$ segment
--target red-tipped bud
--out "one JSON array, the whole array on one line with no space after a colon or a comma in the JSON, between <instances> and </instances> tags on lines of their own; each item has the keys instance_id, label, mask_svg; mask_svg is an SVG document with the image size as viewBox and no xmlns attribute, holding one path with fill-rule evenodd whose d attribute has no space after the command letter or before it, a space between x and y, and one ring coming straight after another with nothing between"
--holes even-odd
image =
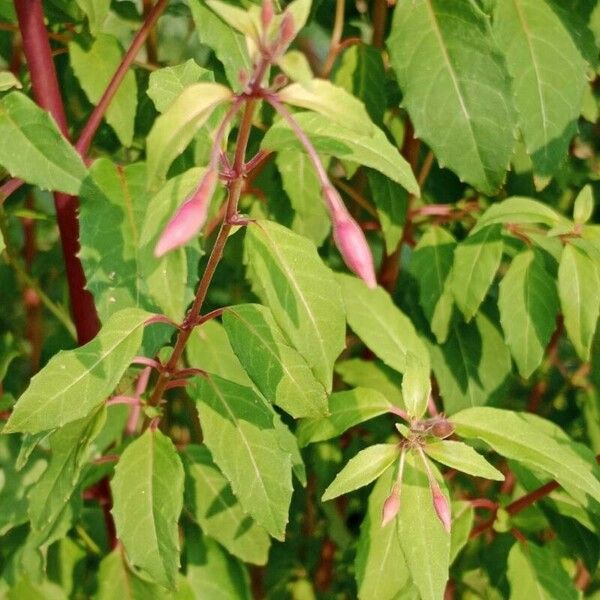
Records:
<instances>
[{"instance_id":1,"label":"red-tipped bud","mask_svg":"<svg viewBox=\"0 0 600 600\"><path fill-rule=\"evenodd\" d=\"M451 528L451 516L450 507L447 499L442 492L438 484L433 480L430 485L432 495L433 505L437 515L447 532L450 532Z\"/></svg>"},{"instance_id":2,"label":"red-tipped bud","mask_svg":"<svg viewBox=\"0 0 600 600\"><path fill-rule=\"evenodd\" d=\"M278 90L282 88L286 85L287 85L289 81L288 77L284 74L283 73L279 73L273 78L272 85L273 86L271 86L273 90Z\"/></svg>"},{"instance_id":3,"label":"red-tipped bud","mask_svg":"<svg viewBox=\"0 0 600 600\"><path fill-rule=\"evenodd\" d=\"M400 507L400 496L397 489L395 487L392 492L385 501L383 506L382 513L382 519L381 526L384 527L390 522L395 519L399 511Z\"/></svg>"},{"instance_id":4,"label":"red-tipped bud","mask_svg":"<svg viewBox=\"0 0 600 600\"><path fill-rule=\"evenodd\" d=\"M264 30L266 30L270 24L273 18L274 14L274 10L272 0L263 0L261 11L261 22Z\"/></svg>"},{"instance_id":5,"label":"red-tipped bud","mask_svg":"<svg viewBox=\"0 0 600 600\"><path fill-rule=\"evenodd\" d=\"M194 194L182 204L166 226L155 248L155 256L160 257L172 250L184 245L194 237L205 223L209 205L215 189L218 178L218 172L210 168L205 174Z\"/></svg>"},{"instance_id":6,"label":"red-tipped bud","mask_svg":"<svg viewBox=\"0 0 600 600\"><path fill-rule=\"evenodd\" d=\"M332 187L325 187L323 191L332 221L334 241L347 266L366 283L369 288L373 289L377 287L377 283L374 268L372 253L362 230L358 224L349 213L336 190Z\"/></svg>"},{"instance_id":7,"label":"red-tipped bud","mask_svg":"<svg viewBox=\"0 0 600 600\"><path fill-rule=\"evenodd\" d=\"M281 23L279 36L278 45L282 50L288 47L293 40L297 33L295 27L294 17L291 13L286 11L283 16Z\"/></svg>"}]
</instances>

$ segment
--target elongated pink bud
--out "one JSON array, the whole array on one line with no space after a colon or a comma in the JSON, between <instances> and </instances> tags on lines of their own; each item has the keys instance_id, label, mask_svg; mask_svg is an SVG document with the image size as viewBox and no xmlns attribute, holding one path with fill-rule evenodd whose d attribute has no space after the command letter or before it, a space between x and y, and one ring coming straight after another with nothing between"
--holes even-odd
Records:
<instances>
[{"instance_id":1,"label":"elongated pink bud","mask_svg":"<svg viewBox=\"0 0 600 600\"><path fill-rule=\"evenodd\" d=\"M373 289L377 287L377 283L374 268L372 253L362 230L358 224L349 213L337 191L332 187L328 186L323 189L325 199L332 221L334 241L347 266L366 283L369 288Z\"/></svg>"},{"instance_id":2,"label":"elongated pink bud","mask_svg":"<svg viewBox=\"0 0 600 600\"><path fill-rule=\"evenodd\" d=\"M399 511L400 507L400 496L396 487L395 486L392 492L385 501L383 506L382 513L382 521L381 526L384 527L390 522L395 519Z\"/></svg>"},{"instance_id":3,"label":"elongated pink bud","mask_svg":"<svg viewBox=\"0 0 600 600\"><path fill-rule=\"evenodd\" d=\"M185 201L178 209L165 228L156 246L154 253L156 257L161 257L166 253L185 244L197 235L206 220L209 205L213 195L218 178L218 172L210 168L205 174L194 194Z\"/></svg>"},{"instance_id":4,"label":"elongated pink bud","mask_svg":"<svg viewBox=\"0 0 600 600\"><path fill-rule=\"evenodd\" d=\"M261 22L264 29L266 30L270 24L273 18L274 14L274 10L272 0L263 0L261 11Z\"/></svg>"},{"instance_id":5,"label":"elongated pink bud","mask_svg":"<svg viewBox=\"0 0 600 600\"><path fill-rule=\"evenodd\" d=\"M277 55L278 54L282 54L288 47L295 37L297 32L295 26L294 17L290 12L286 11L283 16L281 22L279 36L275 45Z\"/></svg>"},{"instance_id":6,"label":"elongated pink bud","mask_svg":"<svg viewBox=\"0 0 600 600\"><path fill-rule=\"evenodd\" d=\"M438 517L448 533L451 529L451 516L450 507L447 499L442 492L439 486L435 481L431 481L430 486L434 508Z\"/></svg>"}]
</instances>

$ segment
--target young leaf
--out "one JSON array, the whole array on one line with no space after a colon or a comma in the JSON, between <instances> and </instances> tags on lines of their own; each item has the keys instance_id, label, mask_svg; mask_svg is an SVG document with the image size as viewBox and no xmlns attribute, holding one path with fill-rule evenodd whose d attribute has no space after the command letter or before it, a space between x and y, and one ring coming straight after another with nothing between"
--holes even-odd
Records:
<instances>
[{"instance_id":1,"label":"young leaf","mask_svg":"<svg viewBox=\"0 0 600 600\"><path fill-rule=\"evenodd\" d=\"M594 196L592 187L589 183L580 191L575 200L573 214L574 223L582 224L586 223L592 216L594 211Z\"/></svg>"},{"instance_id":2,"label":"young leaf","mask_svg":"<svg viewBox=\"0 0 600 600\"><path fill-rule=\"evenodd\" d=\"M419 196L420 190L410 166L395 147L388 141L383 131L375 126L370 135L361 134L341 125L331 123L330 119L316 113L305 112L294 114L294 118L310 139L319 153L332 156L375 169L401 185L410 193ZM303 150L303 147L285 121L280 119L268 131L260 145L264 149L273 151L288 150L292 148Z\"/></svg>"},{"instance_id":3,"label":"young leaf","mask_svg":"<svg viewBox=\"0 0 600 600\"><path fill-rule=\"evenodd\" d=\"M445 465L477 477L482 477L493 480L504 481L504 475L494 467L484 458L472 448L466 444L460 442L448 440L439 440L425 445L424 450L431 458Z\"/></svg>"},{"instance_id":4,"label":"young leaf","mask_svg":"<svg viewBox=\"0 0 600 600\"><path fill-rule=\"evenodd\" d=\"M378 391L366 388L357 388L352 390L336 392L329 397L329 409L330 415L326 417L306 419L302 420L296 432L300 446L305 446L312 443L329 439L340 435L351 427L388 412L394 407L390 401Z\"/></svg>"},{"instance_id":5,"label":"young leaf","mask_svg":"<svg viewBox=\"0 0 600 600\"><path fill-rule=\"evenodd\" d=\"M119 41L111 35L103 34L98 34L92 44L86 50L76 42L70 42L69 47L70 62L74 72L90 102L94 104L98 103L121 62L123 52ZM136 79L133 71L129 70L118 88L114 97L108 106L105 117L107 122L114 130L122 144L128 147L132 145L134 132L134 125L137 106L137 90Z\"/></svg>"},{"instance_id":6,"label":"young leaf","mask_svg":"<svg viewBox=\"0 0 600 600\"><path fill-rule=\"evenodd\" d=\"M216 106L230 99L232 95L230 88L214 83L197 83L186 88L161 116L157 118L147 140L147 161L149 177L148 189L153 189L162 182L172 161L181 153L192 140L195 133L207 120Z\"/></svg>"},{"instance_id":7,"label":"young leaf","mask_svg":"<svg viewBox=\"0 0 600 600\"><path fill-rule=\"evenodd\" d=\"M324 492L322 500L327 501L369 484L383 473L399 458L400 452L398 444L376 444L361 451L347 463L345 467L338 473L335 479Z\"/></svg>"},{"instance_id":8,"label":"young leaf","mask_svg":"<svg viewBox=\"0 0 600 600\"><path fill-rule=\"evenodd\" d=\"M270 540L266 531L245 513L232 491L230 484L214 463L208 449L203 446L190 445L185 448L184 463L186 474L186 504L192 517L200 526L205 534L219 542L230 552L245 562L262 565L266 563L270 545Z\"/></svg>"},{"instance_id":9,"label":"young leaf","mask_svg":"<svg viewBox=\"0 0 600 600\"><path fill-rule=\"evenodd\" d=\"M74 350L62 351L55 355L40 372L33 377L29 386L17 402L10 418L3 429L3 433L16 432L35 433L59 427L87 416L104 401L113 390L138 350L142 340L144 322L152 315L142 310L130 308L122 310L111 317L93 340Z\"/></svg>"},{"instance_id":10,"label":"young leaf","mask_svg":"<svg viewBox=\"0 0 600 600\"><path fill-rule=\"evenodd\" d=\"M558 557L553 554L551 550L529 541L525 544L516 542L511 549L508 558L508 568L507 575L511 589L510 600L530 600L534 598L559 598L563 600L577 600L580 595Z\"/></svg>"},{"instance_id":11,"label":"young leaf","mask_svg":"<svg viewBox=\"0 0 600 600\"><path fill-rule=\"evenodd\" d=\"M469 236L456 247L451 275L451 289L459 309L463 312L466 321L470 321L477 312L489 289L500 265L503 249L503 245L500 226L494 225Z\"/></svg>"},{"instance_id":12,"label":"young leaf","mask_svg":"<svg viewBox=\"0 0 600 600\"><path fill-rule=\"evenodd\" d=\"M509 79L504 62L491 34L487 18L476 4L459 0L400 0L395 10L388 45L391 61L403 93L403 102L414 124L416 136L422 138L433 150L441 166L447 166L458 174L460 178L486 193L494 192L503 181L514 145L514 118L510 94Z\"/></svg>"},{"instance_id":13,"label":"young leaf","mask_svg":"<svg viewBox=\"0 0 600 600\"><path fill-rule=\"evenodd\" d=\"M403 401L409 416L421 417L425 412L431 391L430 372L430 366L429 357L421 356L409 351L406 355L406 367L402 382L402 391Z\"/></svg>"},{"instance_id":14,"label":"young leaf","mask_svg":"<svg viewBox=\"0 0 600 600\"><path fill-rule=\"evenodd\" d=\"M14 177L18 177L43 189L63 192L76 195L86 174L86 169L79 155L61 134L51 116L23 94L19 92L12 92L0 99L0 164Z\"/></svg>"},{"instance_id":15,"label":"young leaf","mask_svg":"<svg viewBox=\"0 0 600 600\"><path fill-rule=\"evenodd\" d=\"M543 258L532 250L526 250L515 257L500 284L498 301L501 321L507 343L510 348L522 376L528 378L539 365L544 355L545 349L556 326L555 320L558 309L558 296L555 282L544 267Z\"/></svg>"},{"instance_id":16,"label":"young leaf","mask_svg":"<svg viewBox=\"0 0 600 600\"><path fill-rule=\"evenodd\" d=\"M321 385L329 392L331 388L333 364L344 346L345 322L339 288L330 270L324 266L312 243L277 224L266 221L258 221L247 229L245 247L249 278L256 293L271 310L274 318L286 337L307 362Z\"/></svg>"},{"instance_id":17,"label":"young leaf","mask_svg":"<svg viewBox=\"0 0 600 600\"><path fill-rule=\"evenodd\" d=\"M265 398L282 408L295 418L325 416L328 411L326 390L315 378L309 366L299 353L288 344L268 309L259 305L248 304L235 306L225 311L223 317L223 324L234 351L247 372Z\"/></svg>"},{"instance_id":18,"label":"young leaf","mask_svg":"<svg viewBox=\"0 0 600 600\"><path fill-rule=\"evenodd\" d=\"M565 328L580 358L585 361L590 358L591 347L600 311L600 269L593 259L579 248L571 244L566 244L560 261L558 273L558 290L561 308L564 316Z\"/></svg>"},{"instance_id":19,"label":"young leaf","mask_svg":"<svg viewBox=\"0 0 600 600\"><path fill-rule=\"evenodd\" d=\"M496 3L493 17L494 35L505 57L512 84L514 104L518 114L518 123L535 172L543 176L554 175L565 158L570 141L576 131L586 80L586 63L570 34L552 5L542 0L515 0Z\"/></svg>"},{"instance_id":20,"label":"young leaf","mask_svg":"<svg viewBox=\"0 0 600 600\"><path fill-rule=\"evenodd\" d=\"M95 36L100 32L110 10L110 0L76 0L77 3L86 15L90 32Z\"/></svg>"},{"instance_id":21,"label":"young leaf","mask_svg":"<svg viewBox=\"0 0 600 600\"><path fill-rule=\"evenodd\" d=\"M118 537L122 542L131 562L146 573L157 583L168 588L174 588L179 564L179 543L177 523L183 506L184 474L181 461L170 439L157 430L147 429L144 434L128 446L119 459L111 485L113 500L112 512L115 522Z\"/></svg>"},{"instance_id":22,"label":"young leaf","mask_svg":"<svg viewBox=\"0 0 600 600\"><path fill-rule=\"evenodd\" d=\"M0 71L0 92L6 91L14 87L14 88L21 89L22 85L15 75L10 71Z\"/></svg>"},{"instance_id":23,"label":"young leaf","mask_svg":"<svg viewBox=\"0 0 600 600\"><path fill-rule=\"evenodd\" d=\"M307 84L314 79L314 74L306 56L301 51L295 50L290 50L279 59L278 58L277 64L281 69L291 80L296 81L304 85Z\"/></svg>"},{"instance_id":24,"label":"young leaf","mask_svg":"<svg viewBox=\"0 0 600 600\"><path fill-rule=\"evenodd\" d=\"M224 21L230 26L246 36L256 40L258 39L258 32L254 21L250 12L218 0L206 0L206 4Z\"/></svg>"},{"instance_id":25,"label":"young leaf","mask_svg":"<svg viewBox=\"0 0 600 600\"><path fill-rule=\"evenodd\" d=\"M232 490L245 511L249 514L273 536L279 539L284 538L292 491L290 454L282 449L273 409L250 388L239 385L216 376L211 376L205 379L197 378L189 388L189 392L196 402L204 434L204 440L212 455L214 460L231 484Z\"/></svg>"},{"instance_id":26,"label":"young leaf","mask_svg":"<svg viewBox=\"0 0 600 600\"><path fill-rule=\"evenodd\" d=\"M477 407L464 410L453 416L451 420L458 435L463 437L480 439L487 443L498 453L508 458L516 460L531 468L542 470L558 481L572 495L574 490L587 494L600 502L600 482L590 472L594 466L581 457L574 444L564 434L559 437L553 430L553 425L534 415L525 415L506 410L488 407Z\"/></svg>"},{"instance_id":27,"label":"young leaf","mask_svg":"<svg viewBox=\"0 0 600 600\"><path fill-rule=\"evenodd\" d=\"M334 85L324 79L314 79L306 84L294 83L289 85L278 92L279 99L286 103L315 111L330 120L362 135L370 135L374 133L375 128L362 102L342 88Z\"/></svg>"},{"instance_id":28,"label":"young leaf","mask_svg":"<svg viewBox=\"0 0 600 600\"><path fill-rule=\"evenodd\" d=\"M494 204L490 206L478 220L476 225L472 231L473 234L488 226L509 223L522 224L539 223L551 228L567 221L566 219L553 209L547 205L533 199L525 197L515 196Z\"/></svg>"}]
</instances>

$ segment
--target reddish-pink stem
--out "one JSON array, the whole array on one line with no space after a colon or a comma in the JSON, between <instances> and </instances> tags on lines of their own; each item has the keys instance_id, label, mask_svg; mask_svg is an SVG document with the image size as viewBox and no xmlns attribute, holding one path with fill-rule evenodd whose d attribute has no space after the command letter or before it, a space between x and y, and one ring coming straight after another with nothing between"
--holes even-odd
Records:
<instances>
[{"instance_id":1,"label":"reddish-pink stem","mask_svg":"<svg viewBox=\"0 0 600 600\"><path fill-rule=\"evenodd\" d=\"M4 202L5 200L17 190L25 183L23 180L16 178L12 178L0 186L0 207Z\"/></svg>"}]
</instances>

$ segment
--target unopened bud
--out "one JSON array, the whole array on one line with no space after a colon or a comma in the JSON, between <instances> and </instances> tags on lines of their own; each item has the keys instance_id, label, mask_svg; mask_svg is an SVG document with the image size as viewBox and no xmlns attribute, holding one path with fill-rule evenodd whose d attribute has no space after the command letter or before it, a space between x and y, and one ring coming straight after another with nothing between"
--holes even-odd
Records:
<instances>
[{"instance_id":1,"label":"unopened bud","mask_svg":"<svg viewBox=\"0 0 600 600\"><path fill-rule=\"evenodd\" d=\"M441 418L432 425L431 429L431 433L435 436L442 439L448 437L454 433L454 427L446 418Z\"/></svg>"},{"instance_id":2,"label":"unopened bud","mask_svg":"<svg viewBox=\"0 0 600 600\"><path fill-rule=\"evenodd\" d=\"M296 34L294 18L292 14L286 11L284 14L281 22L279 38L278 42L279 50L282 51L287 48L294 38Z\"/></svg>"},{"instance_id":3,"label":"unopened bud","mask_svg":"<svg viewBox=\"0 0 600 600\"><path fill-rule=\"evenodd\" d=\"M451 516L450 507L447 499L442 492L441 488L439 486L435 481L431 481L430 486L432 497L433 505L437 515L447 532L450 532L451 528Z\"/></svg>"},{"instance_id":4,"label":"unopened bud","mask_svg":"<svg viewBox=\"0 0 600 600\"><path fill-rule=\"evenodd\" d=\"M383 506L382 513L382 519L381 526L384 527L390 522L395 519L399 511L400 507L400 496L397 489L395 487L392 492L385 501Z\"/></svg>"},{"instance_id":5,"label":"unopened bud","mask_svg":"<svg viewBox=\"0 0 600 600\"><path fill-rule=\"evenodd\" d=\"M289 81L288 77L284 74L283 73L279 73L273 78L272 85L272 89L274 90L278 90L282 88L286 85L287 85Z\"/></svg>"},{"instance_id":6,"label":"unopened bud","mask_svg":"<svg viewBox=\"0 0 600 600\"><path fill-rule=\"evenodd\" d=\"M332 221L334 241L347 266L366 283L369 288L373 289L377 287L377 283L374 268L372 253L362 230L358 224L349 213L336 190L329 186L323 190Z\"/></svg>"},{"instance_id":7,"label":"unopened bud","mask_svg":"<svg viewBox=\"0 0 600 600\"><path fill-rule=\"evenodd\" d=\"M194 237L205 223L210 202L214 193L219 173L213 169L208 169L194 194L182 204L166 226L155 248L155 256L160 257L172 250L184 245Z\"/></svg>"},{"instance_id":8,"label":"unopened bud","mask_svg":"<svg viewBox=\"0 0 600 600\"><path fill-rule=\"evenodd\" d=\"M266 30L270 24L273 18L274 14L274 10L272 0L263 0L261 11L261 22L264 30Z\"/></svg>"}]
</instances>

